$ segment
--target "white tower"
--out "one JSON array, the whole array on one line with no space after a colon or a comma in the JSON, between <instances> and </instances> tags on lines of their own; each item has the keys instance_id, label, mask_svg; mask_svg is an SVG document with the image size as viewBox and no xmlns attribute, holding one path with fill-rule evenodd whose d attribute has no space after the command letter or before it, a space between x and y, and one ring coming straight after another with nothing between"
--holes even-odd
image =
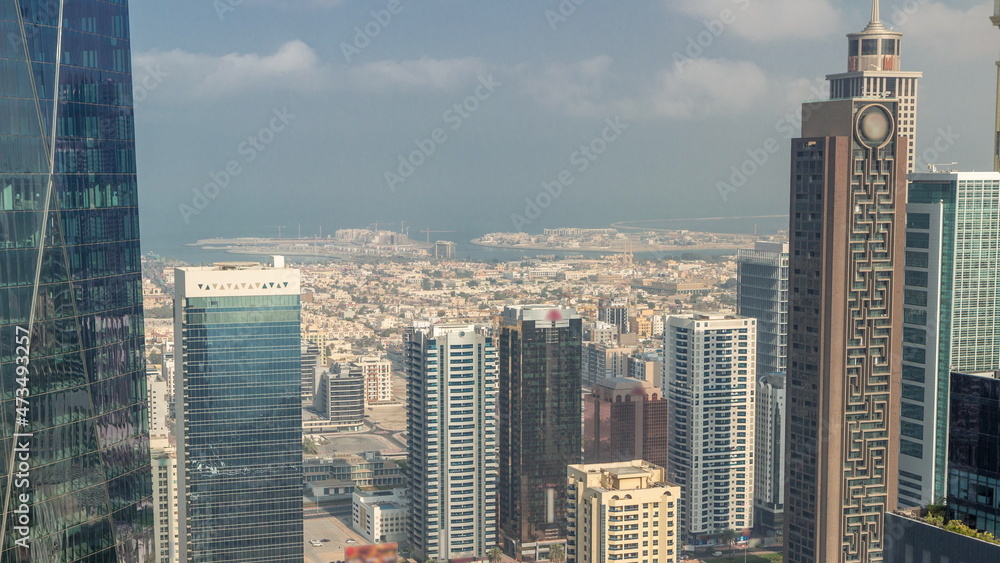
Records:
<instances>
[{"instance_id":1,"label":"white tower","mask_svg":"<svg viewBox=\"0 0 1000 563\"><path fill-rule=\"evenodd\" d=\"M995 132L995 171L1000 171L1000 60L997 63L998 68L997 89L997 110ZM995 0L995 5L994 16L991 17L992 24L1000 29L1000 0Z\"/></svg>"},{"instance_id":2,"label":"white tower","mask_svg":"<svg viewBox=\"0 0 1000 563\"><path fill-rule=\"evenodd\" d=\"M914 172L916 157L917 81L924 75L920 72L902 72L901 67L900 41L903 34L889 29L881 22L879 0L873 0L870 24L861 32L849 35L849 53L848 72L826 76L831 86L830 99L862 98L866 97L895 99L899 101L898 131L901 136L908 137L910 142L907 152L908 172Z\"/></svg>"}]
</instances>

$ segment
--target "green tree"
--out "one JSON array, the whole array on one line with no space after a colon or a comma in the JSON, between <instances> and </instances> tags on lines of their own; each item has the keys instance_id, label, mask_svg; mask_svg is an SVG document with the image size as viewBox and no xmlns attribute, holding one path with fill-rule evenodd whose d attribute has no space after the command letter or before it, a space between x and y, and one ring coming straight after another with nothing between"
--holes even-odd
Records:
<instances>
[{"instance_id":1,"label":"green tree","mask_svg":"<svg viewBox=\"0 0 1000 563\"><path fill-rule=\"evenodd\" d=\"M739 537L739 533L735 530L731 529L727 529L722 531L718 535L719 539L726 544L729 548L729 555L732 556L733 546L737 538Z\"/></svg>"},{"instance_id":2,"label":"green tree","mask_svg":"<svg viewBox=\"0 0 1000 563\"><path fill-rule=\"evenodd\" d=\"M421 287L423 291L429 291L432 287L431 283L429 279L424 278L421 282Z\"/></svg>"},{"instance_id":3,"label":"green tree","mask_svg":"<svg viewBox=\"0 0 1000 563\"><path fill-rule=\"evenodd\" d=\"M495 546L489 549L486 554L489 563L500 563L502 560L502 551L499 547Z\"/></svg>"},{"instance_id":4,"label":"green tree","mask_svg":"<svg viewBox=\"0 0 1000 563\"><path fill-rule=\"evenodd\" d=\"M318 450L317 446L310 436L303 439L303 449L304 453L313 455L318 454Z\"/></svg>"},{"instance_id":5,"label":"green tree","mask_svg":"<svg viewBox=\"0 0 1000 563\"><path fill-rule=\"evenodd\" d=\"M566 560L565 550L563 544L555 544L550 547L548 558L553 563L564 563Z\"/></svg>"}]
</instances>

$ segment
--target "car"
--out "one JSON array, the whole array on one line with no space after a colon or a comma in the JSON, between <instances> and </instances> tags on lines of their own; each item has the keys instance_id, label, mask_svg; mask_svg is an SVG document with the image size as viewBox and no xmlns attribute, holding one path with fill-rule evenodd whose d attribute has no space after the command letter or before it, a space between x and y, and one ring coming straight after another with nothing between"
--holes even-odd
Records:
<instances>
[{"instance_id":1,"label":"car","mask_svg":"<svg viewBox=\"0 0 1000 563\"><path fill-rule=\"evenodd\" d=\"M346 541L347 544L352 544L357 543L355 542L357 541L352 538L348 538Z\"/></svg>"},{"instance_id":2,"label":"car","mask_svg":"<svg viewBox=\"0 0 1000 563\"><path fill-rule=\"evenodd\" d=\"M724 554L723 553L722 551L715 550L712 555L715 557L720 557Z\"/></svg>"},{"instance_id":3,"label":"car","mask_svg":"<svg viewBox=\"0 0 1000 563\"><path fill-rule=\"evenodd\" d=\"M314 539L309 542L313 547L318 547L322 546L322 543L319 541Z\"/></svg>"},{"instance_id":4,"label":"car","mask_svg":"<svg viewBox=\"0 0 1000 563\"><path fill-rule=\"evenodd\" d=\"M326 543L326 542L330 542L330 540L325 538L319 541L323 542Z\"/></svg>"}]
</instances>

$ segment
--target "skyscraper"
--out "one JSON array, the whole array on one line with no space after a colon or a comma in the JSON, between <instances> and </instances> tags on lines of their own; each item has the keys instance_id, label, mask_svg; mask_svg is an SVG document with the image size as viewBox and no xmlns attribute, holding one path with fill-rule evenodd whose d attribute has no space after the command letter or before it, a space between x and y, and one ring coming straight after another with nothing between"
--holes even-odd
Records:
<instances>
[{"instance_id":1,"label":"skyscraper","mask_svg":"<svg viewBox=\"0 0 1000 563\"><path fill-rule=\"evenodd\" d=\"M955 372L951 374L949 455L947 501L948 519L960 520L974 529L1000 536L1000 423L1000 371L990 371L967 373Z\"/></svg>"},{"instance_id":2,"label":"skyscraper","mask_svg":"<svg viewBox=\"0 0 1000 563\"><path fill-rule=\"evenodd\" d=\"M899 66L899 33L887 31L879 21L876 0L871 23L863 33L849 35L851 68L879 67L876 71L858 70L868 84L885 82L885 88L838 91L836 77L831 77L834 100L803 105L802 138L792 140L789 349L787 385L788 486L785 509L786 562L881 562L885 545L885 513L896 508L899 436L899 376L901 370L906 181L908 162L912 157L907 121L911 112L904 87L912 77L896 77L895 89L888 86Z\"/></svg>"},{"instance_id":3,"label":"skyscraper","mask_svg":"<svg viewBox=\"0 0 1000 563\"><path fill-rule=\"evenodd\" d=\"M668 398L670 411L668 479L682 487L681 510L681 537L686 541L705 541L717 533L731 529L740 531L753 527L755 423L756 359L756 320L727 314L696 313L690 316L668 316L665 331L664 395Z\"/></svg>"},{"instance_id":4,"label":"skyscraper","mask_svg":"<svg viewBox=\"0 0 1000 563\"><path fill-rule=\"evenodd\" d=\"M755 523L759 529L770 535L782 531L785 498L786 464L785 456L788 445L786 437L786 376L784 372L759 375L757 389L755 468Z\"/></svg>"},{"instance_id":5,"label":"skyscraper","mask_svg":"<svg viewBox=\"0 0 1000 563\"><path fill-rule=\"evenodd\" d=\"M757 343L757 375L786 371L787 361L788 310L788 244L758 241L753 249L739 249L737 257L737 268L738 282L737 287L738 315L757 319L758 338Z\"/></svg>"},{"instance_id":6,"label":"skyscraper","mask_svg":"<svg viewBox=\"0 0 1000 563\"><path fill-rule=\"evenodd\" d=\"M631 332L629 309L627 300L617 298L613 299L601 299L599 303L598 314L598 321L608 323L617 326L620 334L627 334Z\"/></svg>"},{"instance_id":7,"label":"skyscraper","mask_svg":"<svg viewBox=\"0 0 1000 563\"><path fill-rule=\"evenodd\" d=\"M995 165L994 170L1000 173L1000 60L997 63L998 70L997 81L997 104L995 134ZM1000 29L1000 0L995 0L994 15L990 18L993 25Z\"/></svg>"},{"instance_id":8,"label":"skyscraper","mask_svg":"<svg viewBox=\"0 0 1000 563\"><path fill-rule=\"evenodd\" d=\"M300 271L283 267L283 260L276 256L274 269L250 262L219 263L212 267L177 268L175 278L175 335L178 382L176 406L178 461L179 519L185 529L180 535L180 560L191 562L302 562L303 556L301 365L300 330Z\"/></svg>"},{"instance_id":9,"label":"skyscraper","mask_svg":"<svg viewBox=\"0 0 1000 563\"><path fill-rule=\"evenodd\" d=\"M595 384L591 393L584 400L584 463L591 464L624 462L635 460L645 460L665 469L667 463L668 423L668 404L661 391L649 381L626 378L604 379Z\"/></svg>"},{"instance_id":10,"label":"skyscraper","mask_svg":"<svg viewBox=\"0 0 1000 563\"><path fill-rule=\"evenodd\" d=\"M574 309L541 305L505 307L500 326L500 486L499 491L501 540L504 551L515 557L530 556L540 559L547 557L548 547L555 542L564 542L566 537L566 467L581 460L581 382L582 320Z\"/></svg>"},{"instance_id":11,"label":"skyscraper","mask_svg":"<svg viewBox=\"0 0 1000 563\"><path fill-rule=\"evenodd\" d=\"M1000 367L1000 185L1000 173L979 173L943 172L911 175L907 211L902 361L899 490L899 504L905 506L922 506L939 500L946 495L949 371L984 371Z\"/></svg>"},{"instance_id":12,"label":"skyscraper","mask_svg":"<svg viewBox=\"0 0 1000 563\"><path fill-rule=\"evenodd\" d=\"M0 483L5 507L0 525L0 558L4 561L70 561L85 560L150 561L153 556L152 478L147 420L141 275L136 184L128 2L78 0L65 7L62 2L0 0L0 223L0 379L4 393L0 409Z\"/></svg>"},{"instance_id":13,"label":"skyscraper","mask_svg":"<svg viewBox=\"0 0 1000 563\"><path fill-rule=\"evenodd\" d=\"M407 484L410 497L408 534L413 548L424 557L442 561L482 556L497 543L497 490L498 468L497 415L497 354L493 337L488 329L472 325L431 325L419 323L405 333L405 355L409 397L407 416L409 459Z\"/></svg>"},{"instance_id":14,"label":"skyscraper","mask_svg":"<svg viewBox=\"0 0 1000 563\"><path fill-rule=\"evenodd\" d=\"M867 98L882 98L896 100L898 107L895 125L900 135L908 138L908 144L903 150L907 164L907 172L914 172L916 160L916 133L918 90L918 79L922 77L922 72L906 72L901 70L901 58L900 43L903 34L886 28L880 19L880 0L872 0L872 13L870 22L863 32L848 35L849 43L848 72L830 75L830 99Z\"/></svg>"}]
</instances>

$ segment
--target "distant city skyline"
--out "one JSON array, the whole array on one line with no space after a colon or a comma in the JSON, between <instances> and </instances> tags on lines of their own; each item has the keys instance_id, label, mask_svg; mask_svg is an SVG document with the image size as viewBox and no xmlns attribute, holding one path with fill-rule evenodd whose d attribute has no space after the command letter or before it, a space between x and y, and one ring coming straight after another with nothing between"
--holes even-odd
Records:
<instances>
[{"instance_id":1,"label":"distant city skyline","mask_svg":"<svg viewBox=\"0 0 1000 563\"><path fill-rule=\"evenodd\" d=\"M545 203L543 183L552 184L565 169L574 179L524 230L566 226L602 227L618 221L675 217L731 216L783 212L788 143L797 127L798 104L825 89L817 69L840 69L843 34L870 9L868 2L762 0L758 2L646 0L623 10L613 2L586 2L563 21L550 22L546 10L559 10L559 2L516 0L488 6L463 3L407 3L361 52L346 60L341 43L351 43L387 2L247 0L219 15L211 3L179 0L168 7L149 3L133 7L132 24L138 30L135 62L140 193L145 248L155 249L217 235L268 235L278 226L360 227L377 220L465 232L514 230L511 214L525 214L526 200ZM984 0L887 4L882 10L886 25L907 34L906 67L924 69L918 162L960 162L964 170L992 168L992 114L996 33L989 21L993 6ZM391 192L383 176L440 128L448 137L404 183ZM630 127L582 172L571 157L602 135L605 120L617 117ZM488 75L502 84L455 131L444 113L469 99ZM224 184L228 185L186 224L179 210L212 182ZM736 18L715 35L706 27L728 8ZM954 84L962 84L963 104L953 105ZM755 171L743 182L733 169Z\"/></svg>"}]
</instances>

